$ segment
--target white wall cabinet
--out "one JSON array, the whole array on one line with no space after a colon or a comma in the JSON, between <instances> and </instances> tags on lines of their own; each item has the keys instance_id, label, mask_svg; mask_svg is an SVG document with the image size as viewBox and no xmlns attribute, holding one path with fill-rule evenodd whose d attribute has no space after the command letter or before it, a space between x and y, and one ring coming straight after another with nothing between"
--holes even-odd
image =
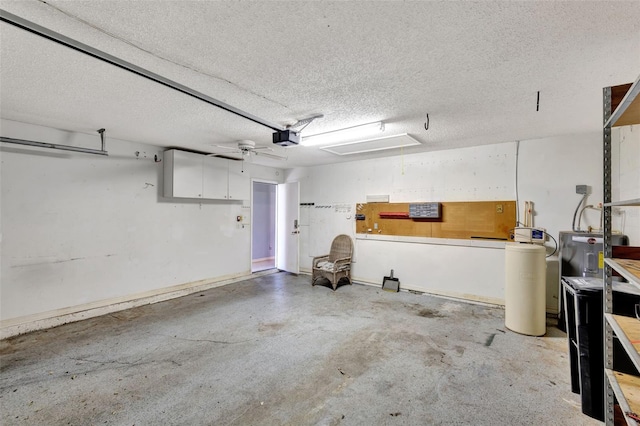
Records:
<instances>
[{"instance_id":1,"label":"white wall cabinet","mask_svg":"<svg viewBox=\"0 0 640 426\"><path fill-rule=\"evenodd\" d=\"M250 180L247 173L243 173L242 162L177 150L169 150L164 152L164 196L171 198L191 198L229 200L248 200L250 196Z\"/></svg>"},{"instance_id":2,"label":"white wall cabinet","mask_svg":"<svg viewBox=\"0 0 640 426\"><path fill-rule=\"evenodd\" d=\"M203 186L203 169L202 156L194 153L176 150L170 150L164 152L163 166L164 170L164 197L187 198L202 198Z\"/></svg>"},{"instance_id":3,"label":"white wall cabinet","mask_svg":"<svg viewBox=\"0 0 640 426\"><path fill-rule=\"evenodd\" d=\"M229 160L221 158L201 156L203 162L202 169L202 184L203 198L208 199L228 199L228 164Z\"/></svg>"},{"instance_id":4,"label":"white wall cabinet","mask_svg":"<svg viewBox=\"0 0 640 426\"><path fill-rule=\"evenodd\" d=\"M226 160L228 163L228 193L229 199L240 200L250 200L250 185L249 172L244 170L244 166L242 161Z\"/></svg>"}]
</instances>

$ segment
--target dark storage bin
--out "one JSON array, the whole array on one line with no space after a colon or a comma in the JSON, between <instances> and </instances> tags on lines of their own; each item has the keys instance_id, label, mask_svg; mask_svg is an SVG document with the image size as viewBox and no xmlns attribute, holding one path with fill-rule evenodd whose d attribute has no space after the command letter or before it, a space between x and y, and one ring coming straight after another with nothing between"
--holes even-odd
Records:
<instances>
[{"instance_id":1,"label":"dark storage bin","mask_svg":"<svg viewBox=\"0 0 640 426\"><path fill-rule=\"evenodd\" d=\"M603 329L604 325L603 306L603 284L601 278L572 277L563 277L563 289L566 318L566 326L569 348L571 379L571 391L581 394L582 412L599 420L604 420L604 378ZM634 316L633 308L640 300L640 295L627 293L631 288L625 283L613 283L613 313L628 316ZM614 338L614 369L621 371L629 371L632 366L628 357L623 357L624 350L618 341ZM621 291L615 291L619 287Z\"/></svg>"},{"instance_id":2,"label":"dark storage bin","mask_svg":"<svg viewBox=\"0 0 640 426\"><path fill-rule=\"evenodd\" d=\"M584 278L563 277L563 288L566 318L566 327L568 339L571 375L571 391L581 395L582 412L587 415L600 420L604 420L604 407L603 390L604 386L603 351L603 322L602 279L598 284Z\"/></svg>"}]
</instances>

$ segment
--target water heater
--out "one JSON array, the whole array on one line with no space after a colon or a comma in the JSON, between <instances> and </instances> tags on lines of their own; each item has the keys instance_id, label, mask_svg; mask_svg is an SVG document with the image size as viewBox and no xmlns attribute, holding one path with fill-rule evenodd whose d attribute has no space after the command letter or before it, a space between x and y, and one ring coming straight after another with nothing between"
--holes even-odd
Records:
<instances>
[{"instance_id":1,"label":"water heater","mask_svg":"<svg viewBox=\"0 0 640 426\"><path fill-rule=\"evenodd\" d=\"M604 264L603 249L603 235L599 233L567 232L560 232L559 237L560 277L602 277ZM611 240L611 245L628 245L628 238L624 235L612 235Z\"/></svg>"}]
</instances>

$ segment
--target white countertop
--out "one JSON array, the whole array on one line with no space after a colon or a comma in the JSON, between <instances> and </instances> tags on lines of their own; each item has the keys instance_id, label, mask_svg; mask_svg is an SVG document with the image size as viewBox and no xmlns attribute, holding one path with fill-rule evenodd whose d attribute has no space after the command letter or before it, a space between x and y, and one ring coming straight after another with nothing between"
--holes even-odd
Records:
<instances>
[{"instance_id":1,"label":"white countertop","mask_svg":"<svg viewBox=\"0 0 640 426\"><path fill-rule=\"evenodd\" d=\"M391 242L415 243L422 244L439 245L460 246L486 248L500 249L504 249L507 241L498 240L476 239L462 239L440 238L424 237L406 236L384 235L370 233L362 234L356 234L356 240L388 241Z\"/></svg>"}]
</instances>

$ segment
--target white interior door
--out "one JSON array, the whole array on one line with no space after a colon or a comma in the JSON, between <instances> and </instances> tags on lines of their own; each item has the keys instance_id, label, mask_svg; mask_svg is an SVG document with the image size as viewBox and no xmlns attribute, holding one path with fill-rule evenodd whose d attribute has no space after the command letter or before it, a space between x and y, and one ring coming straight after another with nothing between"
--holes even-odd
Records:
<instances>
[{"instance_id":1,"label":"white interior door","mask_svg":"<svg viewBox=\"0 0 640 426\"><path fill-rule=\"evenodd\" d=\"M278 184L276 199L277 199L277 230L276 253L276 266L278 269L297 274L299 273L299 182L289 182L291 183Z\"/></svg>"}]
</instances>

